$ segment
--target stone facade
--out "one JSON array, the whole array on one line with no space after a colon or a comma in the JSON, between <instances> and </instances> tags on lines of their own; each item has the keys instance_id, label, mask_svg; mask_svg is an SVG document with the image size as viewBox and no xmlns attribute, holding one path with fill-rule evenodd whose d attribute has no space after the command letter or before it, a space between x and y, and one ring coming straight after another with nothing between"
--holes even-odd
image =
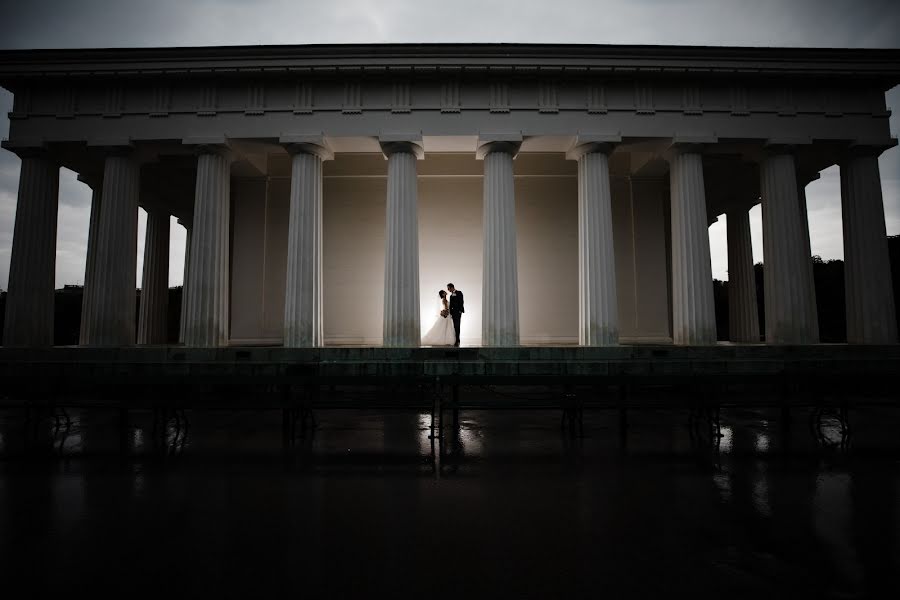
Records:
<instances>
[{"instance_id":1,"label":"stone facade","mask_svg":"<svg viewBox=\"0 0 900 600\"><path fill-rule=\"evenodd\" d=\"M160 342L160 307L142 306L137 324L128 301L134 276L136 209L140 204L161 223L172 214L191 231L181 328L184 344L197 347L260 343L302 347L344 343L416 346L420 325L431 318L437 289L452 279L466 293L463 342L500 346L542 343L605 345L646 341L698 346L716 342L706 226L722 213L729 216L729 257L736 262L731 334L735 342L760 341L750 276L746 210L763 203L766 262L766 343L807 344L819 341L803 187L821 169L841 164L850 343L896 343L877 155L897 142L890 137L884 92L900 82L900 51L892 50L437 44L431 45L254 47L0 52L0 83L15 95L9 139L2 145L23 157L4 343L13 346L48 345L52 339L52 269L59 165L76 171L94 190L81 343L112 346ZM145 252L148 288L164 280L167 237L153 226ZM162 302L158 289L143 301Z\"/></svg>"}]
</instances>

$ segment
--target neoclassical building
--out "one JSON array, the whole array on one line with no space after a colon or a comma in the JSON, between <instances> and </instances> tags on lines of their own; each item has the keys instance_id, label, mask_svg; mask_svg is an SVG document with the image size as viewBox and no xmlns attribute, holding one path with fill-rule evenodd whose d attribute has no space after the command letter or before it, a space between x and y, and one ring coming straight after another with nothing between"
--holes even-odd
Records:
<instances>
[{"instance_id":1,"label":"neoclassical building","mask_svg":"<svg viewBox=\"0 0 900 600\"><path fill-rule=\"evenodd\" d=\"M848 340L852 343L896 343L897 335L877 157L892 145L884 92L900 82L900 50L874 50L565 45L423 44L0 51L0 84L15 95L9 137L2 146L22 158L3 343L8 346L51 346L59 168L72 169L93 190L81 331L83 346L164 344L171 215L188 230L181 333L185 346L274 345L309 347L337 344L416 346L438 309L437 291L452 280L466 295L462 342L483 345L668 343L705 346L716 342L708 225L727 215L731 341L814 345L818 331L804 188L824 168L840 164L845 255ZM765 331L760 333L747 210L762 203L765 262ZM138 206L147 211L141 308L134 314Z\"/></svg>"}]
</instances>

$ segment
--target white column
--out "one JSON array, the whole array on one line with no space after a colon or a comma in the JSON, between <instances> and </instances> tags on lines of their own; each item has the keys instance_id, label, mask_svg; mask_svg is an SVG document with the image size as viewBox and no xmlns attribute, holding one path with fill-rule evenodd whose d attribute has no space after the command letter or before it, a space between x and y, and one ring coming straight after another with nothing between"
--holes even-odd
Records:
<instances>
[{"instance_id":1,"label":"white column","mask_svg":"<svg viewBox=\"0 0 900 600\"><path fill-rule=\"evenodd\" d=\"M482 346L517 346L520 342L517 265L517 251L513 160L519 149L521 141L489 141L479 147L477 157L484 160L483 227L483 261Z\"/></svg>"},{"instance_id":2,"label":"white column","mask_svg":"<svg viewBox=\"0 0 900 600\"><path fill-rule=\"evenodd\" d=\"M568 153L567 158L578 160L578 198L579 344L585 346L606 346L618 344L618 313L608 157L613 148L611 143L585 143L577 145Z\"/></svg>"},{"instance_id":3,"label":"white column","mask_svg":"<svg viewBox=\"0 0 900 600\"><path fill-rule=\"evenodd\" d=\"M81 321L79 337L79 345L85 345L90 338L89 328L91 320L86 316L93 310L94 300L96 293L96 283L98 264L97 244L99 236L99 227L102 196L102 177L94 177L84 174L79 174L78 180L89 186L92 191L91 208L89 220L89 228L81 312Z\"/></svg>"},{"instance_id":4,"label":"white column","mask_svg":"<svg viewBox=\"0 0 900 600\"><path fill-rule=\"evenodd\" d=\"M333 155L323 144L307 143L287 143L286 148L292 155L292 166L288 230L286 282L283 345L287 347L319 347L324 345L323 326L323 267L322 232L323 188L322 178L323 160L331 159Z\"/></svg>"},{"instance_id":5,"label":"white column","mask_svg":"<svg viewBox=\"0 0 900 600\"><path fill-rule=\"evenodd\" d=\"M395 140L384 137L379 140L384 154L388 161L387 201L386 210L383 345L387 347L418 347L421 342L421 331L419 301L419 280L417 200L417 179L416 160L423 155L422 147L412 141Z\"/></svg>"},{"instance_id":6,"label":"white column","mask_svg":"<svg viewBox=\"0 0 900 600\"><path fill-rule=\"evenodd\" d=\"M729 208L726 215L727 229L729 326L729 338L732 342L749 343L760 343L760 337L756 285L753 264L751 236L748 211L746 206L737 205Z\"/></svg>"},{"instance_id":7,"label":"white column","mask_svg":"<svg viewBox=\"0 0 900 600\"><path fill-rule=\"evenodd\" d=\"M715 344L717 338L714 306L702 156L693 146L686 146L674 150L670 163L671 221L673 316L673 342L679 345L698 345Z\"/></svg>"},{"instance_id":8,"label":"white column","mask_svg":"<svg viewBox=\"0 0 900 600\"><path fill-rule=\"evenodd\" d=\"M766 342L773 344L811 344L818 343L816 316L811 309L815 302L815 292L808 262L810 258L804 235L794 158L788 152L776 152L764 159L761 164L761 189L763 220L765 320L766 324Z\"/></svg>"},{"instance_id":9,"label":"white column","mask_svg":"<svg viewBox=\"0 0 900 600\"><path fill-rule=\"evenodd\" d=\"M168 286L169 264L169 247L170 229L169 216L164 210L149 208L147 212L141 294L139 315L138 344L166 344L167 338Z\"/></svg>"},{"instance_id":10,"label":"white column","mask_svg":"<svg viewBox=\"0 0 900 600\"><path fill-rule=\"evenodd\" d=\"M228 345L229 292L230 178L231 152L223 145L205 145L200 147L198 156L189 269L186 288L185 333L185 347L220 347Z\"/></svg>"},{"instance_id":11,"label":"white column","mask_svg":"<svg viewBox=\"0 0 900 600\"><path fill-rule=\"evenodd\" d=\"M83 345L124 346L135 344L135 328L137 229L137 214L140 179L140 164L124 150L122 152L110 155L105 159L96 247L96 272L91 284L93 288L90 304L83 313Z\"/></svg>"},{"instance_id":12,"label":"white column","mask_svg":"<svg viewBox=\"0 0 900 600\"><path fill-rule=\"evenodd\" d=\"M858 153L847 158L840 163L844 249L845 289L848 343L860 344L891 344L897 342L897 326L882 195L877 151L864 154Z\"/></svg>"},{"instance_id":13,"label":"white column","mask_svg":"<svg viewBox=\"0 0 900 600\"><path fill-rule=\"evenodd\" d=\"M186 236L184 256L183 277L181 304L179 319L179 332L178 343L183 344L185 339L187 296L191 242L191 234L192 228L189 221L184 221L179 218L178 223L186 228Z\"/></svg>"},{"instance_id":14,"label":"white column","mask_svg":"<svg viewBox=\"0 0 900 600\"><path fill-rule=\"evenodd\" d=\"M33 152L20 151L21 163L16 213L11 254L3 340L4 346L52 346L54 335L54 292L59 178L59 165L36 148Z\"/></svg>"}]
</instances>

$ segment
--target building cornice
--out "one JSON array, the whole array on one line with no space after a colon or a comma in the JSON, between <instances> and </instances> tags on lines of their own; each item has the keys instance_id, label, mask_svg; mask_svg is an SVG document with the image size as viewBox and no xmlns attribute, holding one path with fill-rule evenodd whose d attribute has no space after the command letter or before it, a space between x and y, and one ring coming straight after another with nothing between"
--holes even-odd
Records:
<instances>
[{"instance_id":1,"label":"building cornice","mask_svg":"<svg viewBox=\"0 0 900 600\"><path fill-rule=\"evenodd\" d=\"M348 45L247 46L143 48L11 50L0 51L0 84L5 85L20 79L113 76L176 76L191 75L364 74L373 76L399 74L462 74L479 75L498 74L523 75L548 74L579 76L596 74L617 75L670 75L689 74L706 77L741 76L841 77L879 81L886 90L900 82L900 49L758 48L742 47L597 45L473 44L404 44Z\"/></svg>"}]
</instances>

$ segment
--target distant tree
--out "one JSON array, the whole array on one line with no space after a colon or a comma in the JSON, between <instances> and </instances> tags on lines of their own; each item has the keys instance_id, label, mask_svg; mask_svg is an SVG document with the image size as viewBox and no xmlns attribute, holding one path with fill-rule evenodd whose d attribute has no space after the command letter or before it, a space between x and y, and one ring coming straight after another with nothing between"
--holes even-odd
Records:
<instances>
[{"instance_id":1,"label":"distant tree","mask_svg":"<svg viewBox=\"0 0 900 600\"><path fill-rule=\"evenodd\" d=\"M754 264L754 279L756 287L757 297L757 303L758 317L761 339L764 340L766 328L765 316L764 291L764 278L763 263L759 262Z\"/></svg>"},{"instance_id":2,"label":"distant tree","mask_svg":"<svg viewBox=\"0 0 900 600\"><path fill-rule=\"evenodd\" d=\"M717 339L721 341L728 341L729 335L728 281L722 281L715 279L713 281L713 293L716 321Z\"/></svg>"},{"instance_id":3,"label":"distant tree","mask_svg":"<svg viewBox=\"0 0 900 600\"><path fill-rule=\"evenodd\" d=\"M54 317L54 346L78 345L81 323L81 311L83 295L83 286L67 285L60 289L56 289L54 299L55 304ZM177 343L179 334L182 288L180 287L170 288L168 292L168 300L167 331L168 343ZM6 292L0 292L0 339L2 334L5 317ZM136 316L135 323L137 327L139 317L140 295L140 290L136 290L135 305Z\"/></svg>"},{"instance_id":4,"label":"distant tree","mask_svg":"<svg viewBox=\"0 0 900 600\"><path fill-rule=\"evenodd\" d=\"M170 344L178 342L180 327L180 320L183 291L182 285L168 289L167 338Z\"/></svg>"},{"instance_id":5,"label":"distant tree","mask_svg":"<svg viewBox=\"0 0 900 600\"><path fill-rule=\"evenodd\" d=\"M846 340L843 287L843 261L824 261L818 256L812 256L816 290L821 341L826 342L836 342ZM717 332L719 340L728 340L728 282L714 281L714 295L717 318ZM765 302L764 269L763 263L759 262L754 265L754 274L757 296L757 306L761 340L765 337Z\"/></svg>"},{"instance_id":6,"label":"distant tree","mask_svg":"<svg viewBox=\"0 0 900 600\"><path fill-rule=\"evenodd\" d=\"M54 345L77 345L79 340L81 308L83 293L83 286L77 285L67 285L60 289L56 290L54 300L55 304L54 317Z\"/></svg>"},{"instance_id":7,"label":"distant tree","mask_svg":"<svg viewBox=\"0 0 900 600\"><path fill-rule=\"evenodd\" d=\"M821 261L813 261L820 341L828 343L846 342L846 315L844 273L844 263L840 260Z\"/></svg>"}]
</instances>

